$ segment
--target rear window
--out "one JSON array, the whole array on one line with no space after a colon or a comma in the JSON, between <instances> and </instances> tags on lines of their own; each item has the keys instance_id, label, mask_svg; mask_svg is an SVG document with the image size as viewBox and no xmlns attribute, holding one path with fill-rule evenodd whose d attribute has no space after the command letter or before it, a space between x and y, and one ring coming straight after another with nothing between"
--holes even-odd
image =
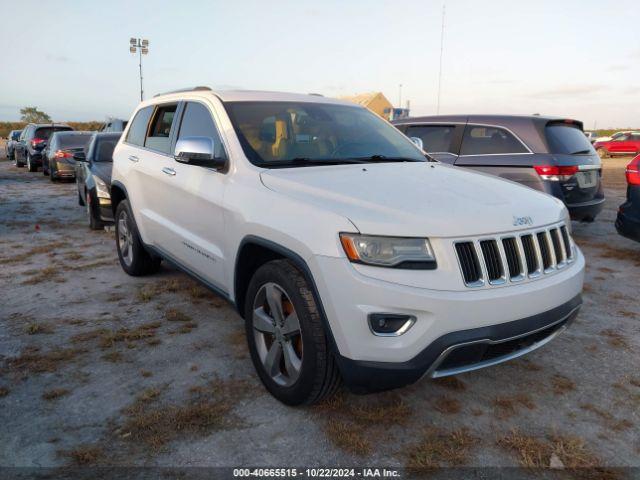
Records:
<instances>
[{"instance_id":1,"label":"rear window","mask_svg":"<svg viewBox=\"0 0 640 480\"><path fill-rule=\"evenodd\" d=\"M14 131L16 132L12 132L11 137L12 140L18 140L22 132L23 131Z\"/></svg>"},{"instance_id":2,"label":"rear window","mask_svg":"<svg viewBox=\"0 0 640 480\"><path fill-rule=\"evenodd\" d=\"M460 155L484 155L507 154L514 154L529 153L528 149L510 132L503 128L477 125L466 125Z\"/></svg>"},{"instance_id":3,"label":"rear window","mask_svg":"<svg viewBox=\"0 0 640 480\"><path fill-rule=\"evenodd\" d=\"M78 134L74 135L63 135L58 137L58 143L61 149L79 148L83 148L88 142L91 138L93 134Z\"/></svg>"},{"instance_id":4,"label":"rear window","mask_svg":"<svg viewBox=\"0 0 640 480\"><path fill-rule=\"evenodd\" d=\"M549 153L556 154L591 154L595 153L594 149L589 141L578 127L565 124L552 124L546 126L545 131L547 141L549 148Z\"/></svg>"},{"instance_id":5,"label":"rear window","mask_svg":"<svg viewBox=\"0 0 640 480\"><path fill-rule=\"evenodd\" d=\"M411 126L407 129L406 134L409 137L417 137L422 140L424 150L429 153L453 153L451 146L455 126L427 125L421 125L419 126Z\"/></svg>"},{"instance_id":6,"label":"rear window","mask_svg":"<svg viewBox=\"0 0 640 480\"><path fill-rule=\"evenodd\" d=\"M52 133L60 131L69 131L73 129L69 127L40 127L35 131L34 136L36 138L40 138L44 140L48 140Z\"/></svg>"}]
</instances>

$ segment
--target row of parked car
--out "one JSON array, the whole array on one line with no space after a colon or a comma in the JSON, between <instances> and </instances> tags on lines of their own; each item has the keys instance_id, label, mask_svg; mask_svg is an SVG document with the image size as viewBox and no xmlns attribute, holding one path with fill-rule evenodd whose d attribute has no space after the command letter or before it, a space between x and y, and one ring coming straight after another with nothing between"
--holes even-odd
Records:
<instances>
[{"instance_id":1,"label":"row of parked car","mask_svg":"<svg viewBox=\"0 0 640 480\"><path fill-rule=\"evenodd\" d=\"M49 176L52 182L65 179L76 180L79 204L86 207L88 222L91 229L103 229L105 224L113 222L110 198L110 188L113 151L127 122L117 119L113 119L106 122L98 132L86 131L77 131L65 124L29 124L22 130L11 131L6 147L8 157L18 167L26 166L28 171L33 172L41 169L44 176Z\"/></svg>"},{"instance_id":2,"label":"row of parked car","mask_svg":"<svg viewBox=\"0 0 640 480\"><path fill-rule=\"evenodd\" d=\"M517 358L548 343L571 323L580 309L585 260L571 236L571 219L591 221L603 206L601 162L578 121L543 117L481 116L441 116L404 119L392 125L359 105L320 96L248 91L217 91L201 87L162 94L140 104L113 149L110 182L89 167L84 175L103 179L109 198L83 196L79 172L79 202L104 207L113 216L118 257L123 271L134 276L154 274L166 260L228 300L244 319L248 345L257 374L269 392L288 405L316 403L334 392L342 380L359 392L384 390L410 384L425 376L435 378L474 370ZM77 164L95 165L102 134L94 134L88 147L71 155Z\"/></svg>"}]
</instances>

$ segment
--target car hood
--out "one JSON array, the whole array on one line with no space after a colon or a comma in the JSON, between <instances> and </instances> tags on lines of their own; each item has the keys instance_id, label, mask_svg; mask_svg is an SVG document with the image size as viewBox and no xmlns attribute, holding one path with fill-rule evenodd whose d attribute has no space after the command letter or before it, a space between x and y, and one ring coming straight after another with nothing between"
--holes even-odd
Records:
<instances>
[{"instance_id":1,"label":"car hood","mask_svg":"<svg viewBox=\"0 0 640 480\"><path fill-rule=\"evenodd\" d=\"M112 184L111 183L112 163L110 162L93 162L91 169L93 174L97 176L101 179L108 185Z\"/></svg>"},{"instance_id":2,"label":"car hood","mask_svg":"<svg viewBox=\"0 0 640 480\"><path fill-rule=\"evenodd\" d=\"M448 237L472 236L527 229L556 222L564 218L564 206L559 200L524 186L492 176L432 162L388 163L273 169L261 173L262 182L268 188L302 202L310 203L348 218L361 233L382 235Z\"/></svg>"}]
</instances>

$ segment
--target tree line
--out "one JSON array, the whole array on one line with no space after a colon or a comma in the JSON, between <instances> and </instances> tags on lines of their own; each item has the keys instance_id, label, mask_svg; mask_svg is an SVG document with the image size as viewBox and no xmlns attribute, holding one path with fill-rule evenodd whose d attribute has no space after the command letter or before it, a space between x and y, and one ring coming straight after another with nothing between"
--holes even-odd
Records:
<instances>
[{"instance_id":1,"label":"tree line","mask_svg":"<svg viewBox=\"0 0 640 480\"><path fill-rule=\"evenodd\" d=\"M51 117L46 113L40 110L36 107L25 107L20 110L21 120L16 122L0 122L0 138L7 138L11 130L21 130L29 123L51 123L52 121ZM87 131L98 130L104 122L99 121L77 122L70 121L72 122L55 122L67 124L76 130L83 130Z\"/></svg>"}]
</instances>

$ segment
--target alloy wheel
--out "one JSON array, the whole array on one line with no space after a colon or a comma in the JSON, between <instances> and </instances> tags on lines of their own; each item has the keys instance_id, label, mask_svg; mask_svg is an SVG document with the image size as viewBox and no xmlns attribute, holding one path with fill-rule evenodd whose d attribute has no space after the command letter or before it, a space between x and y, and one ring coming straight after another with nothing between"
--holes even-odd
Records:
<instances>
[{"instance_id":1,"label":"alloy wheel","mask_svg":"<svg viewBox=\"0 0 640 480\"><path fill-rule=\"evenodd\" d=\"M118 220L118 245L122 258L127 266L131 266L133 259L133 240L131 231L128 224L128 214L123 210Z\"/></svg>"},{"instance_id":2,"label":"alloy wheel","mask_svg":"<svg viewBox=\"0 0 640 480\"><path fill-rule=\"evenodd\" d=\"M266 372L277 384L288 387L294 384L300 376L303 359L303 346L299 320L293 304L285 291L277 283L270 282L263 285L259 290L254 299L252 320L255 343L258 355Z\"/></svg>"}]
</instances>

